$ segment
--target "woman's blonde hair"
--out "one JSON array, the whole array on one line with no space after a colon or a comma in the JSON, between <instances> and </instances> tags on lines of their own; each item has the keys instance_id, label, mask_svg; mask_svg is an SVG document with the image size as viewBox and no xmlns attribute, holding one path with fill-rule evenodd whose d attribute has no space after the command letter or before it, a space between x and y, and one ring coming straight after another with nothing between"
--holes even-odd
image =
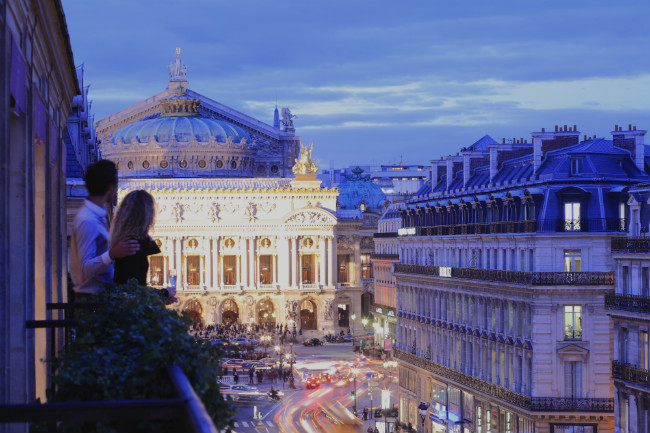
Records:
<instances>
[{"instance_id":1,"label":"woman's blonde hair","mask_svg":"<svg viewBox=\"0 0 650 433\"><path fill-rule=\"evenodd\" d=\"M148 235L149 230L154 223L155 211L155 202L153 197L147 192L143 190L136 190L127 194L123 199L119 207L111 224L110 235L110 242L112 248L120 241L128 238L143 239Z\"/></svg>"}]
</instances>

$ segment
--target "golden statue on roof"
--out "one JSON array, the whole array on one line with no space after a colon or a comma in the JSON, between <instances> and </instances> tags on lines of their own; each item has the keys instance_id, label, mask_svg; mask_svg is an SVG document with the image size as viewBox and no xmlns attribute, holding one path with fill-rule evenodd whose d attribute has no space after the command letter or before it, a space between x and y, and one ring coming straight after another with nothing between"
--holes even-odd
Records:
<instances>
[{"instance_id":1,"label":"golden statue on roof","mask_svg":"<svg viewBox=\"0 0 650 433\"><path fill-rule=\"evenodd\" d=\"M313 142L311 142L310 146L305 146L300 142L301 149L300 158L295 158L295 164L292 169L293 173L297 175L315 174L318 172L318 168L315 164L315 160L311 160L311 156L313 149Z\"/></svg>"}]
</instances>

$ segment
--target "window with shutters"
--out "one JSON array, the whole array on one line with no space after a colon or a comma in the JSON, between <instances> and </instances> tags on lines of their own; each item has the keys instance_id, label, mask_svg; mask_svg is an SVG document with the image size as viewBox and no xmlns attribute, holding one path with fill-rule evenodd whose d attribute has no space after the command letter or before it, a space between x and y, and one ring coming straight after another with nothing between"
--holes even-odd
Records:
<instances>
[{"instance_id":1,"label":"window with shutters","mask_svg":"<svg viewBox=\"0 0 650 433\"><path fill-rule=\"evenodd\" d=\"M582 398L582 378L583 362L579 361L567 361L565 364L565 397L570 398Z\"/></svg>"}]
</instances>

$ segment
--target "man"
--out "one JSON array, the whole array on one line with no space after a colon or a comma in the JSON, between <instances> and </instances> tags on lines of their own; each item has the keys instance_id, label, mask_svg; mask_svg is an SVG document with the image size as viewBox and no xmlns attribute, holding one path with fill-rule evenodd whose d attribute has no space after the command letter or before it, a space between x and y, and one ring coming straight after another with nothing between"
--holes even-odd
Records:
<instances>
[{"instance_id":1,"label":"man","mask_svg":"<svg viewBox=\"0 0 650 433\"><path fill-rule=\"evenodd\" d=\"M107 283L113 283L113 268L114 260L134 254L139 250L139 243L135 240L123 240L110 249L106 205L112 204L117 191L118 178L116 164L107 160L100 160L87 168L84 178L86 187L89 194L74 219L69 254L69 271L74 285L73 289L76 294L93 295L105 288Z\"/></svg>"}]
</instances>

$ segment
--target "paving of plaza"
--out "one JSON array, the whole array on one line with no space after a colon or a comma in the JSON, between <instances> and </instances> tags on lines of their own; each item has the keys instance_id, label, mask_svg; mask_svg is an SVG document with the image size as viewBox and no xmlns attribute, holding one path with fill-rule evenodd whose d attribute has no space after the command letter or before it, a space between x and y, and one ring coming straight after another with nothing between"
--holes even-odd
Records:
<instances>
[{"instance_id":1,"label":"paving of plaza","mask_svg":"<svg viewBox=\"0 0 650 433\"><path fill-rule=\"evenodd\" d=\"M280 380L276 383L266 382L254 385L260 392L267 392L273 386L284 393L281 402L271 402L265 399L253 402L235 402L236 419L232 429L237 433L257 431L292 433L321 433L325 431L339 431L327 415L326 407L336 407L341 411L354 409L355 401L353 392L355 387L353 381L342 387L325 384L315 389L306 389L302 378L310 372L315 374L333 367L348 368L348 364L356 362L359 354L352 352L352 343L337 343L316 347L305 347L298 342L293 348L296 355L294 370L296 389L289 389L289 381L283 385ZM377 408L381 406L381 389L391 390L391 404L396 404L397 385L394 373L392 379L387 377L369 378L373 373L384 373L383 362L378 360L368 360L357 364L359 368L356 383L356 408L361 415L364 408ZM353 430L364 432L378 423L377 427L382 433L384 418L373 419L369 415L367 420L360 422ZM248 377L241 375L240 383L248 384Z\"/></svg>"}]
</instances>

